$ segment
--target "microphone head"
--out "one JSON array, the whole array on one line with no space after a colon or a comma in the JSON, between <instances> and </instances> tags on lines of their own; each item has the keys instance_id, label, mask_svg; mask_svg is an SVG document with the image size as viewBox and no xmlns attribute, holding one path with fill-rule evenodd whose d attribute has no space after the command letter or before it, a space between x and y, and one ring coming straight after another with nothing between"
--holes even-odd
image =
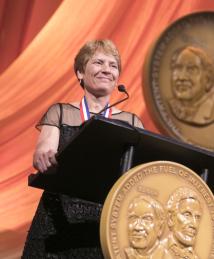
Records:
<instances>
[{"instance_id":1,"label":"microphone head","mask_svg":"<svg viewBox=\"0 0 214 259\"><path fill-rule=\"evenodd\" d=\"M125 86L123 85L118 85L118 91L122 92L126 92Z\"/></svg>"}]
</instances>

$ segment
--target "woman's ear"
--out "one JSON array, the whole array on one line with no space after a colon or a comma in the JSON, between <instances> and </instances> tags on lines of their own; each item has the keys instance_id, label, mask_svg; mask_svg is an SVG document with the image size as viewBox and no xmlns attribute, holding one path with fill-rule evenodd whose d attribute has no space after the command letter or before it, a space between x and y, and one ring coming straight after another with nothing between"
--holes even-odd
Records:
<instances>
[{"instance_id":1,"label":"woman's ear","mask_svg":"<svg viewBox=\"0 0 214 259\"><path fill-rule=\"evenodd\" d=\"M78 69L77 71L77 76L79 80L82 80L83 78L83 73L81 73Z\"/></svg>"}]
</instances>

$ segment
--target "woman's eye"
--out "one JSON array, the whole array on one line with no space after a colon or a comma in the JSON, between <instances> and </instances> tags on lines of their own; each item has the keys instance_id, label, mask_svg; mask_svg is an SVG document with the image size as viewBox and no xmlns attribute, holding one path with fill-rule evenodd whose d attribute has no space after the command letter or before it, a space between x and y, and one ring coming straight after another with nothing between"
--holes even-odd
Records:
<instances>
[{"instance_id":1,"label":"woman's eye","mask_svg":"<svg viewBox=\"0 0 214 259\"><path fill-rule=\"evenodd\" d=\"M93 62L95 63L93 64L101 64L101 61L97 60Z\"/></svg>"},{"instance_id":2,"label":"woman's eye","mask_svg":"<svg viewBox=\"0 0 214 259\"><path fill-rule=\"evenodd\" d=\"M112 67L118 69L117 65L112 65Z\"/></svg>"}]
</instances>

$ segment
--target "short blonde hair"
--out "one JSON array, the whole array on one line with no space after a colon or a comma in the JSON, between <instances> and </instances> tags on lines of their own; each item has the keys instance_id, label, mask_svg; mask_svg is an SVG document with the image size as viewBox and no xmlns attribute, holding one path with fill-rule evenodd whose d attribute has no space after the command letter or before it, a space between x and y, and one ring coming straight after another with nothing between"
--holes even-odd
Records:
<instances>
[{"instance_id":1,"label":"short blonde hair","mask_svg":"<svg viewBox=\"0 0 214 259\"><path fill-rule=\"evenodd\" d=\"M77 71L81 72L81 73L85 71L85 69L86 65L90 58L94 55L97 50L100 50L107 54L114 56L117 62L119 73L121 72L121 58L118 50L115 45L111 40L105 39L103 40L95 40L87 42L79 51L75 58L74 63L74 70L77 76Z\"/></svg>"}]
</instances>

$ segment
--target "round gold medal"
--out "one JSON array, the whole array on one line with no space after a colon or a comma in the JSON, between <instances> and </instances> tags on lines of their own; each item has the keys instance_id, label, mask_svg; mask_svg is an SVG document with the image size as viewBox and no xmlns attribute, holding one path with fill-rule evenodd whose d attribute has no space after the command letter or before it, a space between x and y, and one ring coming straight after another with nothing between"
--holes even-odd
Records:
<instances>
[{"instance_id":1,"label":"round gold medal","mask_svg":"<svg viewBox=\"0 0 214 259\"><path fill-rule=\"evenodd\" d=\"M164 31L153 45L145 61L143 82L146 104L151 113L155 123L162 132L191 144L213 151L214 149L214 137L213 139L214 126L214 33L213 29L214 25L214 12L201 12L191 14L181 18L173 23Z\"/></svg>"},{"instance_id":2,"label":"round gold medal","mask_svg":"<svg viewBox=\"0 0 214 259\"><path fill-rule=\"evenodd\" d=\"M119 179L112 188L108 195L104 205L101 217L100 233L102 249L105 258L114 259L171 259L175 258L196 259L209 259L214 258L214 198L212 193L204 181L194 172L188 168L180 164L167 161L157 161L140 165L130 170Z\"/></svg>"}]
</instances>

